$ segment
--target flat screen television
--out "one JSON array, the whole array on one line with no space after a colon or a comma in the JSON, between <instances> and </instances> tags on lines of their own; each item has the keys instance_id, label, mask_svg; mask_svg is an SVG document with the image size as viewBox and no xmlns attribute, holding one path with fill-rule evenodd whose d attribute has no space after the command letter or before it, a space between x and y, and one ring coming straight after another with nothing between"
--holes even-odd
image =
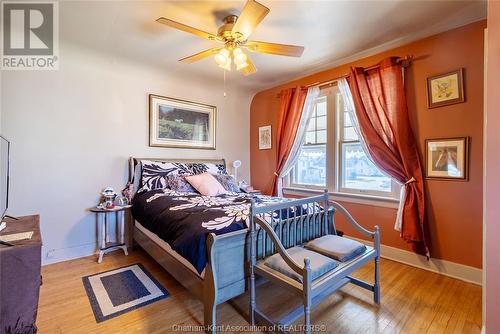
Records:
<instances>
[{"instance_id":1,"label":"flat screen television","mask_svg":"<svg viewBox=\"0 0 500 334\"><path fill-rule=\"evenodd\" d=\"M9 168L10 142L4 137L0 135L0 215L1 221L5 217L8 208L9 192Z\"/></svg>"}]
</instances>

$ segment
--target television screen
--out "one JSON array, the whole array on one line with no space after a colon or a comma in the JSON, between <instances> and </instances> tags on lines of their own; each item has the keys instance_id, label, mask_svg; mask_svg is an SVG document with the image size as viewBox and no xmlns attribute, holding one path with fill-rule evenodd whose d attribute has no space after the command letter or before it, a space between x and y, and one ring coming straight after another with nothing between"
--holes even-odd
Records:
<instances>
[{"instance_id":1,"label":"television screen","mask_svg":"<svg viewBox=\"0 0 500 334\"><path fill-rule=\"evenodd\" d=\"M10 143L4 137L0 136L0 213L1 215L2 220L5 215L8 207L9 178L9 149Z\"/></svg>"}]
</instances>

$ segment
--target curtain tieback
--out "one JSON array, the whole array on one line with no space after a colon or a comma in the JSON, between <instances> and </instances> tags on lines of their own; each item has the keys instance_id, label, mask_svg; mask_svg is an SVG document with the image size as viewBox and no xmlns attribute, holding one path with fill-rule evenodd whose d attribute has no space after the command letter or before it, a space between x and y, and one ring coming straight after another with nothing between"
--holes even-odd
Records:
<instances>
[{"instance_id":1,"label":"curtain tieback","mask_svg":"<svg viewBox=\"0 0 500 334\"><path fill-rule=\"evenodd\" d=\"M409 180L404 183L405 186L412 183L417 182L417 180L412 176Z\"/></svg>"},{"instance_id":2,"label":"curtain tieback","mask_svg":"<svg viewBox=\"0 0 500 334\"><path fill-rule=\"evenodd\" d=\"M276 172L274 172L274 175L277 177L279 177L279 174Z\"/></svg>"}]
</instances>

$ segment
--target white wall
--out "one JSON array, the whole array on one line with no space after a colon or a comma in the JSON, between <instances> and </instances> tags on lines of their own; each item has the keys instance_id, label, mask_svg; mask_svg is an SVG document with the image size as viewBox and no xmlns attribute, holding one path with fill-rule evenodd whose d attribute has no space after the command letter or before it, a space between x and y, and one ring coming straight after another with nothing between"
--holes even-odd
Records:
<instances>
[{"instance_id":1,"label":"white wall","mask_svg":"<svg viewBox=\"0 0 500 334\"><path fill-rule=\"evenodd\" d=\"M108 54L102 54L77 46L62 42L60 46L60 69L56 71L35 71L3 72L1 79L1 132L12 141L11 162L11 198L9 215L41 214L43 245L42 259L45 264L92 254L96 247L95 217L85 210L97 203L100 191L107 185L122 190L127 178L127 161L129 157L224 158L230 163L237 158L243 162L240 175L249 180L249 109L252 93L229 86L227 98L223 97L222 82L202 81L181 76L165 68L153 68L141 63ZM148 146L148 93L200 102L218 106L216 150L198 150L154 148ZM52 257L48 258L47 253L53 250Z\"/></svg>"}]
</instances>

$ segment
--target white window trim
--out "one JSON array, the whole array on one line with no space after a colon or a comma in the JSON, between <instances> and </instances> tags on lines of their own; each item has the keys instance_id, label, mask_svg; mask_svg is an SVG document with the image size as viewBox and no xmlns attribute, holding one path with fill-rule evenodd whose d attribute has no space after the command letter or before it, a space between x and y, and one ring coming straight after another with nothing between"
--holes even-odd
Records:
<instances>
[{"instance_id":1,"label":"white window trim","mask_svg":"<svg viewBox=\"0 0 500 334\"><path fill-rule=\"evenodd\" d=\"M334 201L360 204L387 208L398 209L399 205L399 199L385 197L348 193L332 192L328 191L329 198ZM299 187L294 187L288 186L283 188L283 193L286 195L307 196L321 194L325 191L322 189Z\"/></svg>"},{"instance_id":2,"label":"white window trim","mask_svg":"<svg viewBox=\"0 0 500 334\"><path fill-rule=\"evenodd\" d=\"M391 187L392 191L390 193L365 190L360 190L342 187L342 165L341 156L342 144L350 141L344 141L341 134L343 129L340 130L342 113L338 112L339 107L337 103L336 94L333 94L332 90L328 88L320 92L320 96L327 95L327 105L335 105L335 113L332 117L327 111L327 129L335 129L327 132L327 152L331 152L334 154L327 154L327 170L335 172L327 174L326 186L309 185L293 183L291 175L293 170L285 177L283 190L284 194L308 196L306 195L322 193L324 189L333 186L333 189L329 189L329 195L332 200L392 208L398 208L399 204L400 190L401 186L391 178Z\"/></svg>"}]
</instances>

